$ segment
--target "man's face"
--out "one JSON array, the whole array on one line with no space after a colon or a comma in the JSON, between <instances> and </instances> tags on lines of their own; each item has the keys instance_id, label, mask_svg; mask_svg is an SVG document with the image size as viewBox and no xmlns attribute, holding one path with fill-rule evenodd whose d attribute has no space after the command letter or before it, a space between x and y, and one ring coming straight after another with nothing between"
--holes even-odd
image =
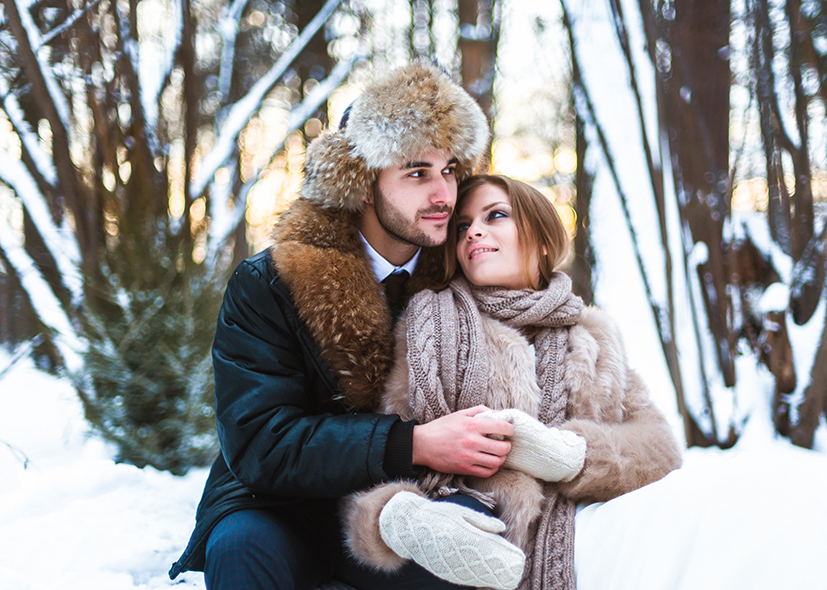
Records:
<instances>
[{"instance_id":1,"label":"man's face","mask_svg":"<svg viewBox=\"0 0 827 590\"><path fill-rule=\"evenodd\" d=\"M398 165L381 171L378 176L372 201L377 220L389 238L407 245L426 246L436 246L446 242L448 222L455 204L457 192L456 172L457 160L447 151L431 151Z\"/></svg>"}]
</instances>

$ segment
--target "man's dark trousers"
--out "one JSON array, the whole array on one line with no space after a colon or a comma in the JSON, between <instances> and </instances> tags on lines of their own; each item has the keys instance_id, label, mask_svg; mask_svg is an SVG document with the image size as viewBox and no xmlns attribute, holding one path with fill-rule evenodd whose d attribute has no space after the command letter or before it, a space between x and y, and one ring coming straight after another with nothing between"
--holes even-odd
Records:
<instances>
[{"instance_id":1,"label":"man's dark trousers","mask_svg":"<svg viewBox=\"0 0 827 590\"><path fill-rule=\"evenodd\" d=\"M211 533L206 550L205 582L208 590L311 590L333 578L361 590L412 590L416 589L453 590L464 588L437 578L412 561L391 576L357 564L345 554L337 510L338 500L310 500L272 510L241 511L225 517ZM464 505L489 515L490 511L475 499L455 494L441 500Z\"/></svg>"}]
</instances>

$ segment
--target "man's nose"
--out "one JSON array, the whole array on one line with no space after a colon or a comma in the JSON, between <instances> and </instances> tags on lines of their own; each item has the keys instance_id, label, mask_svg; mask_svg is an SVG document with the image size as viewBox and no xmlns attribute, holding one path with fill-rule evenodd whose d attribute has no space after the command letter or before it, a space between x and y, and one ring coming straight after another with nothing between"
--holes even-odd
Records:
<instances>
[{"instance_id":1,"label":"man's nose","mask_svg":"<svg viewBox=\"0 0 827 590\"><path fill-rule=\"evenodd\" d=\"M446 204L453 205L456 200L456 185L452 177L448 177L440 175L435 182L431 196L431 202L437 204Z\"/></svg>"}]
</instances>

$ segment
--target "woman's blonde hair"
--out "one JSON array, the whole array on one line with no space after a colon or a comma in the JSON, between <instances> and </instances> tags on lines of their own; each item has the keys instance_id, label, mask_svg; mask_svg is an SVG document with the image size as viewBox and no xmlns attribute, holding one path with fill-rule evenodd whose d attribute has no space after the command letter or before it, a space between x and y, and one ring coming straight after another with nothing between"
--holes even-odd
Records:
<instances>
[{"instance_id":1,"label":"woman's blonde hair","mask_svg":"<svg viewBox=\"0 0 827 590\"><path fill-rule=\"evenodd\" d=\"M458 209L464 198L484 185L491 185L502 189L508 196L513 218L518 230L518 239L522 254L523 270L527 283L535 289L543 289L548 285L551 275L568 257L570 244L569 236L552 202L541 192L528 184L500 175L475 175L459 184L456 209ZM444 280L445 286L460 271L456 256L457 238L457 228L456 215L453 215L449 225L447 241L445 247L445 271ZM534 269L530 268L532 258L531 254L536 252L539 263L539 285L534 284Z\"/></svg>"}]
</instances>

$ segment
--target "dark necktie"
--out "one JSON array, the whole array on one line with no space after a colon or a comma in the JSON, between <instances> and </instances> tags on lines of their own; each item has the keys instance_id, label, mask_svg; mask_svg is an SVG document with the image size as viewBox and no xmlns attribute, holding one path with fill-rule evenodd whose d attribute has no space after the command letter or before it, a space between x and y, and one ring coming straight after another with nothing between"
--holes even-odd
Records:
<instances>
[{"instance_id":1,"label":"dark necktie","mask_svg":"<svg viewBox=\"0 0 827 590\"><path fill-rule=\"evenodd\" d=\"M402 311L405 292L407 283L410 276L408 272L404 271L394 273L385 278L382 282L384 286L386 299L393 318L397 319Z\"/></svg>"}]
</instances>

